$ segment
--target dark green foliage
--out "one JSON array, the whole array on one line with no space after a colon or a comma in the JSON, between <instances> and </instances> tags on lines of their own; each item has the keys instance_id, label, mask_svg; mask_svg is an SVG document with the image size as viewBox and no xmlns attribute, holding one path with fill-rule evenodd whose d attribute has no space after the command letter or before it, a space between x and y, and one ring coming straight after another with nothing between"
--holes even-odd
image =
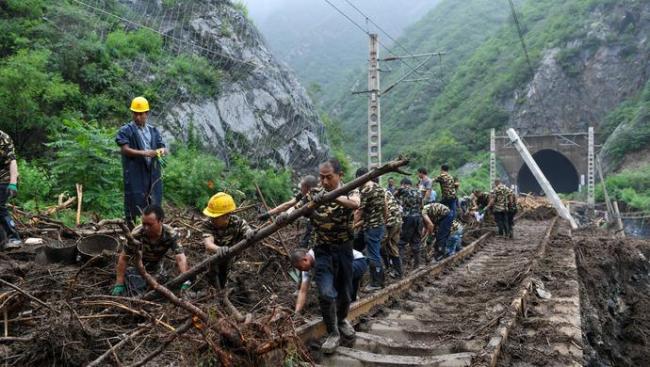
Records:
<instances>
[{"instance_id":1,"label":"dark green foliage","mask_svg":"<svg viewBox=\"0 0 650 367\"><path fill-rule=\"evenodd\" d=\"M115 19L101 17L76 3L64 1L20 0L0 1L0 129L13 136L19 156L29 159L20 161L20 204L29 210L39 210L54 203L58 194L64 192L75 195L75 184L82 184L84 188L83 210L105 217L121 217L123 210L123 188L119 150L114 141L115 129L129 118L128 104L134 96L145 95L155 110L173 97L210 96L217 94L222 72L204 57L165 50L162 35L145 28L126 28ZM253 170L245 171L255 179L242 184L236 182L240 177L232 176L216 158L198 152L196 146L169 157L169 167L165 172L166 193L175 204L202 207L215 190L242 190L248 199L255 195L254 181L258 179L261 188L274 200L282 200L290 194L289 174L283 171ZM102 5L112 13L128 16L128 9L115 0L108 0ZM68 223L74 220L74 213L63 212L60 217ZM212 190L206 186L211 179L214 183ZM165 6L173 6L172 1L166 1Z\"/></svg>"},{"instance_id":2,"label":"dark green foliage","mask_svg":"<svg viewBox=\"0 0 650 367\"><path fill-rule=\"evenodd\" d=\"M21 142L17 149L24 157L31 157L33 151L41 150L39 144L49 132L48 127L57 125L74 111L74 116L89 120L98 120L107 125L120 126L128 116L128 103L134 96L143 95L149 99L154 110L174 97L208 96L217 94L221 71L201 56L166 52L161 35L147 28L126 28L114 19L101 17L78 4L64 1L12 1L0 3L0 110L7 111L0 119L0 127L13 135L15 140ZM127 8L115 1L109 0L103 6L116 14L128 16ZM14 127L20 121L20 128Z\"/></svg>"},{"instance_id":3,"label":"dark green foliage","mask_svg":"<svg viewBox=\"0 0 650 367\"><path fill-rule=\"evenodd\" d=\"M105 44L107 50L112 57L121 58L133 58L145 55L151 58L155 58L161 56L162 46L162 39L160 35L147 29L139 29L132 32L126 32L122 30L115 31L108 34Z\"/></svg>"},{"instance_id":4,"label":"dark green foliage","mask_svg":"<svg viewBox=\"0 0 650 367\"><path fill-rule=\"evenodd\" d=\"M252 169L248 161L242 158L235 159L230 168L226 169L225 164L213 155L201 152L194 148L187 148L183 147L174 150L167 160L168 164L163 172L164 192L166 199L177 205L188 205L202 210L211 196L220 191L229 192L239 203L243 200L256 201L257 194L255 184L259 186L266 199L270 202L281 203L291 195L291 176L289 171L285 170L263 169Z\"/></svg>"},{"instance_id":5,"label":"dark green foliage","mask_svg":"<svg viewBox=\"0 0 650 367\"><path fill-rule=\"evenodd\" d=\"M14 141L18 152L27 157L41 150L43 141L53 125L57 123L57 117L64 115L66 109L73 109L80 104L80 93L77 85L64 81L60 74L48 71L48 63L51 53L46 50L33 51L29 50L20 50L15 54L0 61L0 117L0 129L10 134Z\"/></svg>"},{"instance_id":6,"label":"dark green foliage","mask_svg":"<svg viewBox=\"0 0 650 367\"><path fill-rule=\"evenodd\" d=\"M643 90L637 98L626 101L608 115L601 131L604 137L610 137L603 149L603 154L616 166L622 161L626 154L632 152L648 148L648 142L650 142L650 82L648 82Z\"/></svg>"},{"instance_id":7,"label":"dark green foliage","mask_svg":"<svg viewBox=\"0 0 650 367\"><path fill-rule=\"evenodd\" d=\"M624 202L634 210L645 211L650 211L650 164L643 167L635 169L625 170L618 174L612 175L606 178L606 184L608 192L612 200L618 200ZM600 201L604 201L604 197L601 185L597 185L596 190L596 198Z\"/></svg>"},{"instance_id":8,"label":"dark green foliage","mask_svg":"<svg viewBox=\"0 0 650 367\"><path fill-rule=\"evenodd\" d=\"M85 210L95 212L111 217L121 216L123 206L122 191L122 174L117 146L114 141L116 130L112 129L101 128L95 123L88 123L78 120L70 119L63 122L52 135L51 140L54 141L47 146L55 150L54 158L49 165L51 174L54 180L56 192L75 192L75 184L83 184L84 194L83 202Z\"/></svg>"},{"instance_id":9,"label":"dark green foliage","mask_svg":"<svg viewBox=\"0 0 650 367\"><path fill-rule=\"evenodd\" d=\"M18 165L20 174L18 183L19 191L16 202L20 203L20 206L29 211L37 211L41 210L46 206L54 201L54 194L52 191L54 183L48 171L42 165L38 165L36 160L30 162L23 160L19 160Z\"/></svg>"}]
</instances>

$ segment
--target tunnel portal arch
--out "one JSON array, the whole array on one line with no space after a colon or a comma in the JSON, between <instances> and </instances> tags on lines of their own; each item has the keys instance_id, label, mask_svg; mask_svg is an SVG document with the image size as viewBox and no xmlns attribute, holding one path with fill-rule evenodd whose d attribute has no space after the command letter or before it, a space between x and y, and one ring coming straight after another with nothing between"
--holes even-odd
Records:
<instances>
[{"instance_id":1,"label":"tunnel portal arch","mask_svg":"<svg viewBox=\"0 0 650 367\"><path fill-rule=\"evenodd\" d=\"M561 193L571 193L579 190L580 182L580 176L574 164L564 154L552 149L543 149L533 154L534 159L556 192ZM527 193L542 194L543 191L528 166L524 163L519 170L517 176L517 185L520 192Z\"/></svg>"}]
</instances>

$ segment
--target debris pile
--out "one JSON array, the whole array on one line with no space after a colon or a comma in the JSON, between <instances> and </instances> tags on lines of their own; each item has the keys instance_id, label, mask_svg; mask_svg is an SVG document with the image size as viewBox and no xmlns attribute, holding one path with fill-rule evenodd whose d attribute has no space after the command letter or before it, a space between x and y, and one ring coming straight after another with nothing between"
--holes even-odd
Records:
<instances>
[{"instance_id":1,"label":"debris pile","mask_svg":"<svg viewBox=\"0 0 650 367\"><path fill-rule=\"evenodd\" d=\"M291 268L287 255L301 233L301 225L285 227L236 258L228 291L219 291L211 287L199 276L191 290L182 296L196 306L208 311L208 321L191 319L185 310L162 299L150 300L109 296L114 280L115 254L107 251L91 257L80 254L75 244L99 234L124 241L119 220L100 222L73 229L44 215L34 216L18 212L16 216L22 233L43 239L35 244L0 253L0 315L4 333L0 338L0 354L8 365L85 365L95 360L97 365L106 364L140 365L156 357L155 364L178 363L191 366L216 360L222 365L273 365L284 360L308 361L309 357L297 339L292 318L295 284L288 272ZM178 229L190 266L206 258L199 230L202 219L199 214L169 209L169 223ZM174 269L174 261L165 258L164 267ZM209 349L214 353L205 353Z\"/></svg>"}]
</instances>

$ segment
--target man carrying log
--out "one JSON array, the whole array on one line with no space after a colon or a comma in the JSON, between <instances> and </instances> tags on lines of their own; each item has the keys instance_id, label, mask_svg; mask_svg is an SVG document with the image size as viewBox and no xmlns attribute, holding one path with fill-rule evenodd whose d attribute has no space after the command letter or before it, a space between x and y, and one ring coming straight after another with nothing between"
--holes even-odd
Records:
<instances>
[{"instance_id":1,"label":"man carrying log","mask_svg":"<svg viewBox=\"0 0 650 367\"><path fill-rule=\"evenodd\" d=\"M173 228L163 223L164 219L164 211L159 205L149 205L143 210L142 224L134 229L131 234L133 238L142 244L142 260L148 272L152 274L156 274L159 279L165 277L166 272L161 261L166 253L170 250L174 251L176 264L180 273L186 272L188 268L187 262L183 247L178 242L178 236ZM133 296L144 293L147 289L146 281L140 275L134 263L138 249L127 245L119 255L116 270L116 283L112 291L112 295L121 295L126 294ZM189 280L182 284L181 290L186 290L192 285Z\"/></svg>"},{"instance_id":2,"label":"man carrying log","mask_svg":"<svg viewBox=\"0 0 650 367\"><path fill-rule=\"evenodd\" d=\"M314 228L315 238L314 252L315 256L315 280L319 293L319 300L322 316L327 329L328 335L321 348L324 353L329 354L333 353L340 343L340 334L348 338L354 337L355 332L352 326L346 319L351 301L353 274L353 236L352 231L353 213L359 206L360 201L357 194L351 193L338 197L333 201L316 208L309 218ZM343 171L340 163L337 159L331 158L319 166L319 172L321 186L313 189L308 195L308 199L317 202L326 194L342 186Z\"/></svg>"},{"instance_id":3,"label":"man carrying log","mask_svg":"<svg viewBox=\"0 0 650 367\"><path fill-rule=\"evenodd\" d=\"M257 217L258 220L263 221L270 219L271 215L276 215L287 212L294 208L300 204L304 204L306 199L306 195L314 188L318 186L318 179L311 175L306 175L300 182L300 190L294 197L265 213L261 214ZM308 222L303 235L298 246L307 249L310 245L312 240L313 226Z\"/></svg>"},{"instance_id":4,"label":"man carrying log","mask_svg":"<svg viewBox=\"0 0 650 367\"><path fill-rule=\"evenodd\" d=\"M202 225L203 235L203 239L206 250L210 253L224 255L228 253L230 247L242 240L251 238L255 232L250 227L246 221L233 213L236 209L236 205L232 196L223 192L220 192L212 196L203 212L209 219ZM220 289L225 288L230 267L231 257L224 257L215 264L210 266L208 273L208 282L212 285Z\"/></svg>"}]
</instances>

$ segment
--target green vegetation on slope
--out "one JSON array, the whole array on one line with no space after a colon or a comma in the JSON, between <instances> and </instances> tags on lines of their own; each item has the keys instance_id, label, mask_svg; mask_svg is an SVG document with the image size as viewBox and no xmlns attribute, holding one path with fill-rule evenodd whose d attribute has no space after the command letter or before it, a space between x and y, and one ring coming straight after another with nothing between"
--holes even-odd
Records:
<instances>
[{"instance_id":1,"label":"green vegetation on slope","mask_svg":"<svg viewBox=\"0 0 650 367\"><path fill-rule=\"evenodd\" d=\"M617 200L626 203L628 207L633 210L646 211L650 211L650 164L637 169L631 169L625 170L617 174L609 176L605 179L608 192L612 200ZM601 185L597 185L596 190L596 199L599 201L604 201L604 196Z\"/></svg>"},{"instance_id":2,"label":"green vegetation on slope","mask_svg":"<svg viewBox=\"0 0 650 367\"><path fill-rule=\"evenodd\" d=\"M7 0L0 3L0 112L0 129L11 135L15 142L20 161L19 203L32 211L53 203L60 192L74 192L76 182L84 185L84 209L105 216L120 216L122 208L122 182L119 152L114 142L116 128L130 119L128 104L134 96L145 95L154 106L191 96L206 97L218 92L218 86L226 73L202 56L168 51L160 35L146 29L127 27L117 21L104 19L74 3L63 0ZM290 195L290 175L285 171L253 170L240 158L229 168L212 156L200 153L197 148L178 147L169 159L169 165L165 172L166 198L179 205L202 206L211 194L224 189L243 193L249 198L255 195L255 181L259 184L269 200L280 201ZM128 17L130 11L116 0L107 0L103 5L113 13Z\"/></svg>"},{"instance_id":3,"label":"green vegetation on slope","mask_svg":"<svg viewBox=\"0 0 650 367\"><path fill-rule=\"evenodd\" d=\"M650 80L646 84L640 95L623 102L619 107L608 115L601 129L601 135L610 137L603 149L602 154L606 156L609 161L608 167L617 167L628 153L648 148L648 142L650 142Z\"/></svg>"},{"instance_id":4,"label":"green vegetation on slope","mask_svg":"<svg viewBox=\"0 0 650 367\"><path fill-rule=\"evenodd\" d=\"M422 138L416 138L415 130L429 120L431 106L452 78L457 67L465 61L479 46L502 26L508 17L508 8L499 2L487 0L475 0L464 2L446 0L441 2L419 21L405 30L404 35L397 40L414 54L436 51L448 52L442 58L442 65L436 56L423 69L423 75L414 74L409 78L430 77L429 81L410 83L402 83L382 98L382 123L384 158L388 159L403 151L405 146L411 146ZM346 131L350 132L345 143L346 150L357 160L365 161L366 148L365 139L356 139L365 134L367 115L366 99L361 96L349 96L349 90L342 85L339 103L324 106L329 110L334 111L335 116L341 120ZM392 72L382 74L382 85L386 88L411 69L398 62L391 62L382 64L393 68ZM419 149L418 160L421 164L430 162L425 162L423 149ZM441 146L449 143L449 135L441 137ZM406 61L413 66L422 60L410 59ZM428 146L426 149L445 149ZM362 74L357 76L365 81Z\"/></svg>"},{"instance_id":5,"label":"green vegetation on slope","mask_svg":"<svg viewBox=\"0 0 650 367\"><path fill-rule=\"evenodd\" d=\"M507 3L479 0L460 2L449 0L441 3L420 22L409 29L401 39L417 52L443 49L449 53L444 58L444 78L441 82L437 79L420 84L400 86L382 99L382 112L385 160L399 153L407 153L417 158L418 163L433 168L444 160L455 166L463 164L477 152L485 150L488 143L488 129L502 127L509 121L509 113L503 105L514 97L514 91L526 85L531 77ZM579 39L584 41L582 51L593 52L601 42L588 33L595 9L605 12L617 2L613 0L575 0L566 2L554 0L523 0L516 3L533 68L537 67L544 50L556 47L564 49L571 40ZM359 136L366 113L364 100L353 103L350 97L351 102L330 108L342 111L338 116L352 137ZM358 139L348 139L345 146L357 160L365 155L364 142ZM572 54L561 52L558 57L562 65L570 69ZM623 35L612 35L609 42L618 42ZM383 85L390 84L390 78L384 78ZM524 103L523 98L514 103Z\"/></svg>"}]
</instances>

